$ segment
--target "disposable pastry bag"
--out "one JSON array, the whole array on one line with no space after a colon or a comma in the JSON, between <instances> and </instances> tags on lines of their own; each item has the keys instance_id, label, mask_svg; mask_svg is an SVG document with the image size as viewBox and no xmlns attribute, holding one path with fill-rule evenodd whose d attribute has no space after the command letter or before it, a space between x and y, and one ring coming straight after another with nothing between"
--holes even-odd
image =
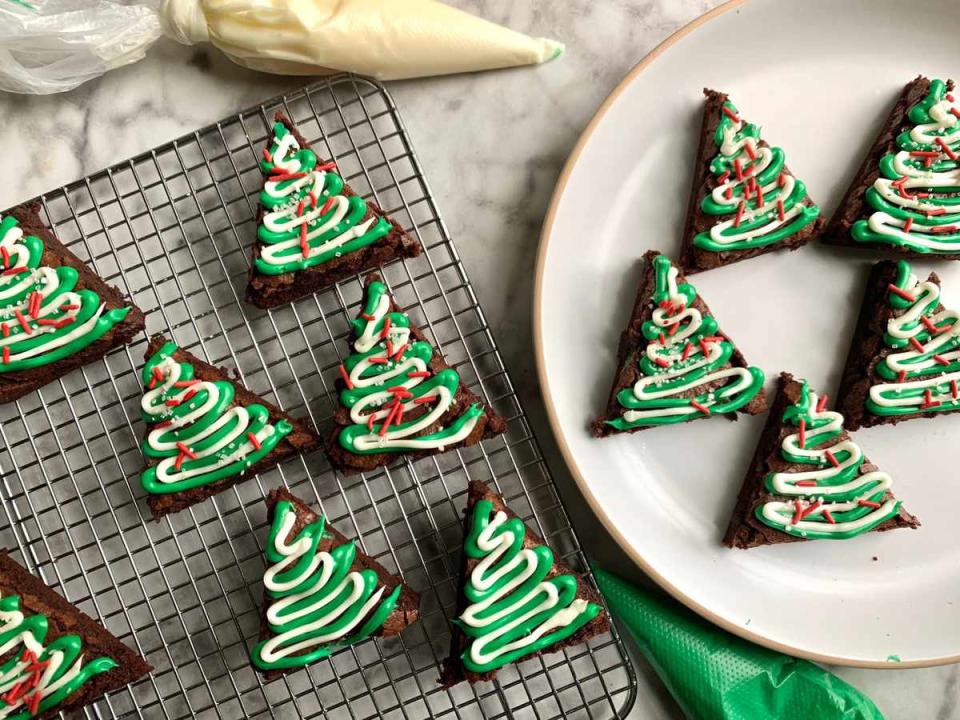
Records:
<instances>
[{"instance_id":1,"label":"disposable pastry bag","mask_svg":"<svg viewBox=\"0 0 960 720\"><path fill-rule=\"evenodd\" d=\"M700 720L883 720L883 716L871 700L843 680L813 663L776 652L745 641L718 628L659 593L643 590L595 566L595 577L612 613L627 627L648 659L688 717Z\"/></svg>"}]
</instances>

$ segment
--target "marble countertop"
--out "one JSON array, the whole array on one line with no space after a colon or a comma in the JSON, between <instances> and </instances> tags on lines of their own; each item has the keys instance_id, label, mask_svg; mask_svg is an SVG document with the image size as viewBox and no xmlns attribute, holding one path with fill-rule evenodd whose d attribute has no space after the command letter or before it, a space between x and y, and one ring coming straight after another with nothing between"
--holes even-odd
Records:
<instances>
[{"instance_id":1,"label":"marble countertop","mask_svg":"<svg viewBox=\"0 0 960 720\"><path fill-rule=\"evenodd\" d=\"M436 199L474 285L588 553L613 570L642 582L641 576L582 503L554 445L538 393L532 346L530 309L534 263L541 224L553 187L568 153L600 102L638 60L676 29L717 4L719 0L621 0L599 3L586 0L512 2L508 0L453 0L454 4L521 31L557 38L568 45L564 59L544 66L465 76L390 83L390 89L401 112ZM304 84L307 80L274 77L241 70L210 48L189 48L162 40L140 64L118 70L67 94L47 97L4 96L0 102L0 143L5 149L6 182L0 188L0 207L5 207L76 179L281 92ZM874 698L889 720L923 718L960 720L960 665L920 670L835 670ZM652 669L637 655L639 695L632 717L651 719L683 717Z\"/></svg>"}]
</instances>

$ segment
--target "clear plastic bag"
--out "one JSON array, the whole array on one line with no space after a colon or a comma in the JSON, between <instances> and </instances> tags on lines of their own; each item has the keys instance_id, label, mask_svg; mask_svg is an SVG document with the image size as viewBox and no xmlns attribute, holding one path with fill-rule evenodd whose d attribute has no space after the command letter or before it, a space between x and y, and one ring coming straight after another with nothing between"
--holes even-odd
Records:
<instances>
[{"instance_id":1,"label":"clear plastic bag","mask_svg":"<svg viewBox=\"0 0 960 720\"><path fill-rule=\"evenodd\" d=\"M162 35L157 10L158 1L154 4L126 4L109 0L42 0L35 5L23 0L0 0L0 90L19 93L48 94L69 90L109 70L142 59L147 48Z\"/></svg>"}]
</instances>

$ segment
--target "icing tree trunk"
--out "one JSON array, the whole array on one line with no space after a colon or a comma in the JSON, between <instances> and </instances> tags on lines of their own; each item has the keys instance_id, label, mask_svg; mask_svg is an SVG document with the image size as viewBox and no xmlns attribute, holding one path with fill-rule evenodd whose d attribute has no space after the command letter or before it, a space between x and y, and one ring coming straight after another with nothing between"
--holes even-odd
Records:
<instances>
[{"instance_id":1,"label":"icing tree trunk","mask_svg":"<svg viewBox=\"0 0 960 720\"><path fill-rule=\"evenodd\" d=\"M607 423L620 430L641 426L676 423L711 414L733 412L750 402L762 389L764 378L762 371L753 367L738 367L731 364L734 347L728 339L718 333L717 321L712 317L703 315L693 304L697 296L694 286L677 283L678 271L664 255L653 259L656 285L652 319L643 323L643 333L648 342L640 357L639 366L640 377L632 387L621 391L616 398L624 411L622 416Z\"/></svg>"},{"instance_id":2,"label":"icing tree trunk","mask_svg":"<svg viewBox=\"0 0 960 720\"><path fill-rule=\"evenodd\" d=\"M920 282L906 261L898 261L896 282L890 286L887 297L894 314L889 320L884 340L892 352L882 357L875 367L876 374L889 381L871 386L866 403L867 409L877 415L892 416L926 412L946 412L960 409L960 324L958 311L940 308L940 286L928 280Z\"/></svg>"},{"instance_id":3,"label":"icing tree trunk","mask_svg":"<svg viewBox=\"0 0 960 720\"><path fill-rule=\"evenodd\" d=\"M896 152L884 155L880 161L880 176L865 193L866 204L872 212L868 218L857 221L850 229L855 240L862 242L876 242L898 246L920 253L960 253L960 105L942 80L932 80L926 97L909 109L907 117L915 126L896 137Z\"/></svg>"},{"instance_id":4,"label":"icing tree trunk","mask_svg":"<svg viewBox=\"0 0 960 720\"><path fill-rule=\"evenodd\" d=\"M273 129L274 135L269 147L265 148L261 168L267 176L260 197L263 213L257 233L261 246L255 267L262 274L275 275L316 266L371 244L386 236L391 230L391 224L381 215L368 216L368 205L362 197L343 194L344 181L335 171L334 162L320 163L316 154L310 148L301 148L293 132L281 122L276 122Z\"/></svg>"},{"instance_id":5,"label":"icing tree trunk","mask_svg":"<svg viewBox=\"0 0 960 720\"><path fill-rule=\"evenodd\" d=\"M88 289L77 289L79 274L74 268L62 265L54 268L43 264L44 242L38 237L25 234L13 216L0 217L0 373L28 370L53 363L75 354L101 338L126 317L130 307L108 309L97 293Z\"/></svg>"},{"instance_id":6,"label":"icing tree trunk","mask_svg":"<svg viewBox=\"0 0 960 720\"><path fill-rule=\"evenodd\" d=\"M700 207L704 214L718 218L713 226L695 236L693 243L699 248L719 252L751 249L767 246L784 240L814 222L820 210L812 204L804 204L807 194L805 184L786 171L784 153L781 149L760 144L760 130L756 125L745 123L732 103L728 99L722 106L722 116L714 138L717 152L709 168L717 180L717 184L710 194L702 199Z\"/></svg>"},{"instance_id":7,"label":"icing tree trunk","mask_svg":"<svg viewBox=\"0 0 960 720\"><path fill-rule=\"evenodd\" d=\"M214 382L195 379L193 366L186 362L178 362L172 357L177 350L175 343L167 342L147 362L143 371L145 390L141 403L141 412L144 420L152 425L141 446L145 457L159 459L158 463L146 469L141 478L144 489L151 494L173 493L197 487L240 474L267 456L293 428L285 419L271 425L268 410L260 404L234 405L235 389L230 382L219 380Z\"/></svg>"},{"instance_id":8,"label":"icing tree trunk","mask_svg":"<svg viewBox=\"0 0 960 720\"><path fill-rule=\"evenodd\" d=\"M783 423L797 429L785 437L781 447L781 455L787 462L811 466L809 470L772 473L765 480L766 490L783 499L767 501L756 508L756 516L762 522L781 531L810 539L845 539L870 531L899 512L900 502L891 496L892 479L885 473L878 470L861 474L864 456L859 446L848 438L838 439L842 435L843 415L825 409L826 397L819 398L803 381L800 400L785 410Z\"/></svg>"},{"instance_id":9,"label":"icing tree trunk","mask_svg":"<svg viewBox=\"0 0 960 720\"><path fill-rule=\"evenodd\" d=\"M346 387L340 394L340 403L349 410L352 423L339 433L339 442L344 449L359 454L444 449L468 438L485 410L480 403L472 403L444 426L433 427L448 415L456 400L460 382L459 374L451 367L434 372L429 368L434 351L430 343L412 338L409 317L401 311L390 312L391 301L386 286L377 280L368 286L366 308L354 324L356 339L353 346L354 351L341 365L341 374Z\"/></svg>"},{"instance_id":10,"label":"icing tree trunk","mask_svg":"<svg viewBox=\"0 0 960 720\"><path fill-rule=\"evenodd\" d=\"M266 557L270 564L264 576L265 591L270 600L266 618L271 636L257 644L252 651L252 660L259 669L267 671L303 666L329 655L335 650L360 641L380 629L395 607L402 589L399 584L387 595L375 571L369 568L358 571L350 571L357 552L354 542L348 542L322 552L318 546L324 536L324 518L307 525L294 537L292 532L297 520L296 508L290 501L280 500L275 504L273 521L266 548Z\"/></svg>"}]
</instances>

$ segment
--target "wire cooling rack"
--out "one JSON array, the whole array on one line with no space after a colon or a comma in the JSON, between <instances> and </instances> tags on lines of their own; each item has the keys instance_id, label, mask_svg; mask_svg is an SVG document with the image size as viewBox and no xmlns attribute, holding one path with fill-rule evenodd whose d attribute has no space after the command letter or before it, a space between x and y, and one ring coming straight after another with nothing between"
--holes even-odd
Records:
<instances>
[{"instance_id":1,"label":"wire cooling rack","mask_svg":"<svg viewBox=\"0 0 960 720\"><path fill-rule=\"evenodd\" d=\"M142 655L156 668L152 675L87 709L91 717L197 718L499 718L611 717L624 715L635 701L635 677L615 632L584 645L504 668L495 683L439 688L438 667L447 652L456 591L462 516L468 479L486 480L573 568L586 569L577 542L463 268L437 211L392 100L382 85L344 75L263 104L41 197L46 218L58 237L109 282L122 288L147 314L147 331L164 333L209 362L234 368L243 383L295 415L308 415L322 432L329 429L335 403L333 382L362 291L360 277L269 313L242 303L261 177L257 161L276 109L284 109L320 152L329 155L356 190L373 198L424 243L423 256L387 265L383 273L399 304L425 329L462 377L510 421L506 435L474 447L346 479L332 470L321 452L290 462L158 523L152 522L137 478L142 467L139 372L147 336L0 410L0 545L11 547L19 560ZM334 525L422 594L421 620L396 638L370 640L267 685L249 665L248 650L259 632L267 490L281 483L322 510Z\"/></svg>"}]
</instances>

